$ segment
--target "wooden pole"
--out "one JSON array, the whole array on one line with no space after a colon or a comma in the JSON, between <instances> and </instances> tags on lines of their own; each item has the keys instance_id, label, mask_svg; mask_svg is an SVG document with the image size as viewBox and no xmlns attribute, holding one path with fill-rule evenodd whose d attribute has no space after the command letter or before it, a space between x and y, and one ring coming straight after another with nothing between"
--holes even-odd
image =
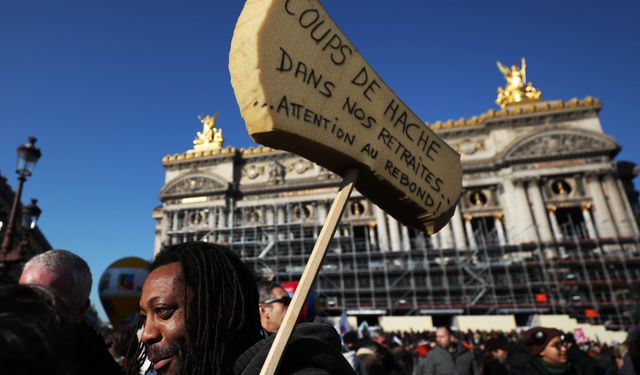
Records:
<instances>
[{"instance_id":1,"label":"wooden pole","mask_svg":"<svg viewBox=\"0 0 640 375\"><path fill-rule=\"evenodd\" d=\"M275 375L285 350L288 342L310 290L318 274L331 240L333 237L338 224L353 189L359 173L357 169L351 169L346 174L338 191L319 236L317 241L309 258L291 303L287 310L282 324L277 333L264 364L259 375Z\"/></svg>"}]
</instances>

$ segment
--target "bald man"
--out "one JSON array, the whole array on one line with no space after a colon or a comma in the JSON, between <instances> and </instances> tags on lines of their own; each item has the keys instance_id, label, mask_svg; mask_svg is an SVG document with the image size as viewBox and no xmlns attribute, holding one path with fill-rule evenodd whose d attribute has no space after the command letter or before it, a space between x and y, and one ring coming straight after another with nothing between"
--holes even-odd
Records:
<instances>
[{"instance_id":1,"label":"bald man","mask_svg":"<svg viewBox=\"0 0 640 375\"><path fill-rule=\"evenodd\" d=\"M65 303L68 309L66 318L76 329L76 341L73 347L73 366L77 374L98 374L103 375L120 374L122 370L109 353L101 336L84 322L84 317L90 304L89 296L92 283L92 277L88 265L82 258L71 252L64 250L51 250L36 256L26 263L19 280L20 285L39 285L49 289Z\"/></svg>"}]
</instances>

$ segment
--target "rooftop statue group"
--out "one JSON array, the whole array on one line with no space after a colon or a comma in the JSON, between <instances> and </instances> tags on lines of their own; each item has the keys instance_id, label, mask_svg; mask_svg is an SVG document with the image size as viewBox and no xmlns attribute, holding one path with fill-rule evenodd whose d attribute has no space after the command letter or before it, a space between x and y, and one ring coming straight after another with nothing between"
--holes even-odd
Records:
<instances>
[{"instance_id":1,"label":"rooftop statue group","mask_svg":"<svg viewBox=\"0 0 640 375\"><path fill-rule=\"evenodd\" d=\"M205 116L199 116L199 119L203 126L203 130L201 132L197 132L196 138L193 142L194 146L193 151L206 151L219 150L222 148L224 140L223 141L222 129L215 128L216 121L219 113L216 113L212 116L209 115Z\"/></svg>"},{"instance_id":2,"label":"rooftop statue group","mask_svg":"<svg viewBox=\"0 0 640 375\"><path fill-rule=\"evenodd\" d=\"M526 61L524 56L521 61L521 66L519 69L516 65L512 65L510 69L498 61L497 64L498 69L502 72L507 83L505 88L499 87L498 90L498 96L495 102L503 108L510 105L530 102L539 100L542 95L542 91L534 87L532 83L526 81Z\"/></svg>"}]
</instances>

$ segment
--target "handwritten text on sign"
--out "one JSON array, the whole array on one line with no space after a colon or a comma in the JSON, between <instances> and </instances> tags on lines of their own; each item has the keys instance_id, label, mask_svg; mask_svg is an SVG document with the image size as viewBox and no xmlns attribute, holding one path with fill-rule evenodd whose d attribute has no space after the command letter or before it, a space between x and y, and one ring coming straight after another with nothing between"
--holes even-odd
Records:
<instances>
[{"instance_id":1,"label":"handwritten text on sign","mask_svg":"<svg viewBox=\"0 0 640 375\"><path fill-rule=\"evenodd\" d=\"M264 0L247 2L237 25L230 55L230 68L234 89L249 132L257 142L299 154L341 175L351 166L359 166L362 174L355 187L375 203L405 224L423 227L433 232L441 228L451 216L461 189L461 168L458 154L432 132L386 85L353 46L316 1L302 0Z\"/></svg>"}]
</instances>

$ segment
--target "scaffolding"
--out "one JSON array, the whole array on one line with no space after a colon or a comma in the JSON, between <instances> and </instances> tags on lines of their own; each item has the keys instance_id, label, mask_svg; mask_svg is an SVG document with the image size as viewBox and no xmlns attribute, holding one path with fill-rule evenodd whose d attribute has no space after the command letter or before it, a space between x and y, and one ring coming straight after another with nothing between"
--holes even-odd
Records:
<instances>
[{"instance_id":1,"label":"scaffolding","mask_svg":"<svg viewBox=\"0 0 640 375\"><path fill-rule=\"evenodd\" d=\"M634 296L631 286L640 282L640 247L637 238L590 238L584 224L564 223L562 229L562 238L549 242L536 241L502 244L496 228L480 223L474 226L471 244L459 249L454 243L444 247L435 237L429 238L423 232L403 227L403 247L383 251L378 244L376 223L369 202L357 197L351 200L332 241L316 284L323 306L329 314L339 315L342 310L384 310L387 315L450 314L513 314L524 323L530 315L542 313L567 314L583 322L603 324L611 328L629 327L632 313L640 296ZM318 236L324 219L322 213L331 202L312 200L257 206L235 207L231 210L221 206L176 214L167 234L167 244L195 240L202 240L225 244L237 253L259 275L280 282L299 279Z\"/></svg>"}]
</instances>

